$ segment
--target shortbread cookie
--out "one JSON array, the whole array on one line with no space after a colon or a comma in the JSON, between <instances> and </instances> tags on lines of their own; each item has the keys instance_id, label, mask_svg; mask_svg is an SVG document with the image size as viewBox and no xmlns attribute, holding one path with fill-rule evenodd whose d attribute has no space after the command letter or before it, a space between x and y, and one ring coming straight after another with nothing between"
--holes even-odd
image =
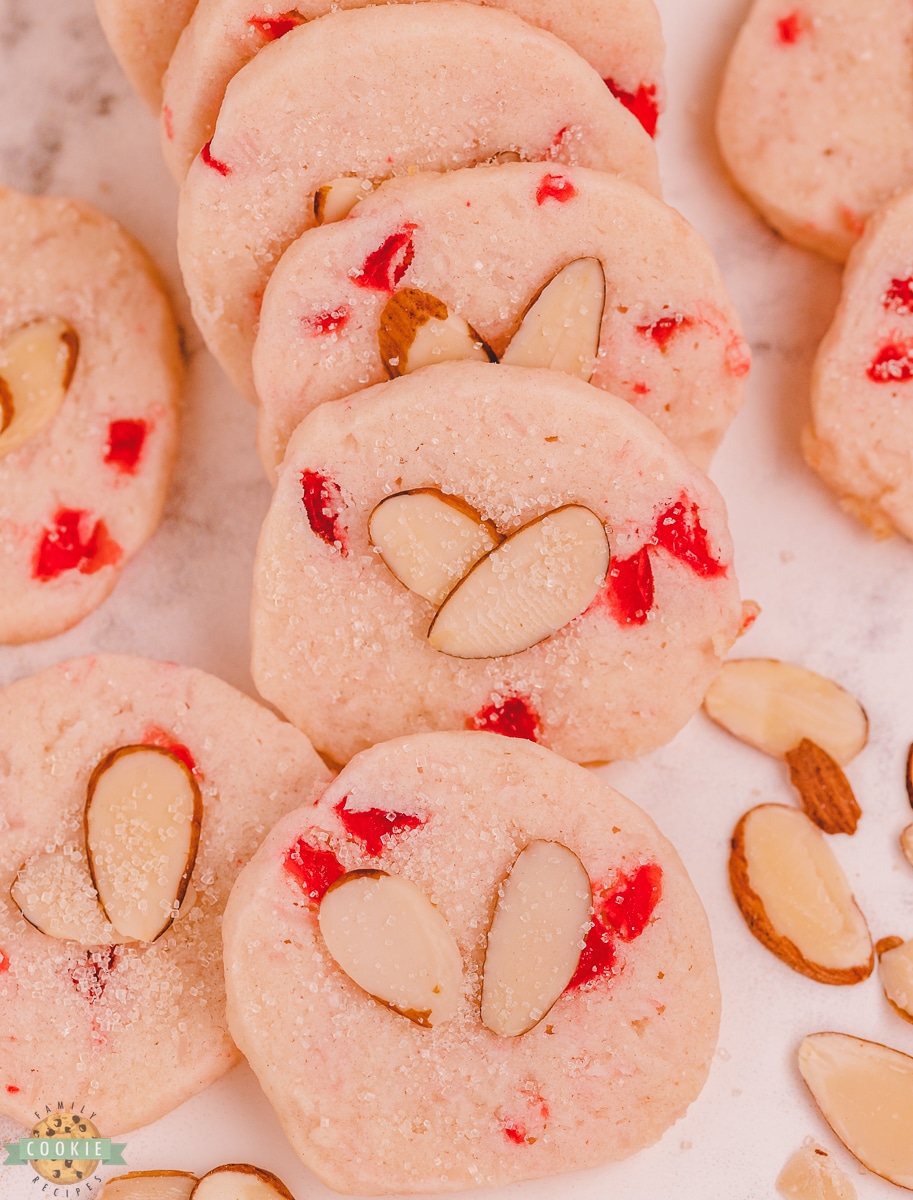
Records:
<instances>
[{"instance_id":1,"label":"shortbread cookie","mask_svg":"<svg viewBox=\"0 0 913 1200\"><path fill-rule=\"evenodd\" d=\"M803 448L806 459L840 498L841 505L867 523L879 537L896 531L913 540L913 274L913 192L906 193L881 209L868 223L865 235L852 252L845 273L842 296L835 318L819 349L813 374L811 395L812 425L804 431Z\"/></svg>"},{"instance_id":2,"label":"shortbread cookie","mask_svg":"<svg viewBox=\"0 0 913 1200\"><path fill-rule=\"evenodd\" d=\"M560 372L462 362L430 367L316 409L305 418L290 443L259 545L254 584L253 671L258 689L331 757L340 762L378 741L416 730L483 728L529 737L578 762L622 758L649 751L669 739L694 712L739 629L741 614L723 503L714 486L646 419L623 401ZM395 494L396 506L378 507Z\"/></svg>"},{"instance_id":3,"label":"shortbread cookie","mask_svg":"<svg viewBox=\"0 0 913 1200\"><path fill-rule=\"evenodd\" d=\"M718 108L717 128L721 151L739 187L777 231L802 246L842 262L859 236L870 213L901 189L913 185L913 7L905 0L755 0L729 60Z\"/></svg>"},{"instance_id":4,"label":"shortbread cookie","mask_svg":"<svg viewBox=\"0 0 913 1200\"><path fill-rule=\"evenodd\" d=\"M155 268L138 245L113 221L80 201L26 195L0 188L0 614L0 643L24 642L57 634L86 616L111 592L124 565L154 531L161 517L177 439L177 411L182 373L177 329Z\"/></svg>"},{"instance_id":5,"label":"shortbread cookie","mask_svg":"<svg viewBox=\"0 0 913 1200\"><path fill-rule=\"evenodd\" d=\"M399 345L392 365L383 343L391 312L407 289L428 293L469 326L498 358L504 354L540 291L572 262L594 258L598 296L591 302L588 274L553 289L555 310L550 319L566 344L577 341L583 377L632 403L704 468L740 405L750 357L737 317L709 247L678 213L635 186L601 172L536 164L514 164L388 181L358 204L350 218L309 232L287 249L265 292L253 363L260 404L260 455L272 476L295 426L311 408L415 367ZM379 248L406 230L405 268L396 284L389 275L379 281L365 271ZM543 339L540 366L555 358L554 342ZM475 353L472 333L465 339L465 356Z\"/></svg>"},{"instance_id":6,"label":"shortbread cookie","mask_svg":"<svg viewBox=\"0 0 913 1200\"><path fill-rule=\"evenodd\" d=\"M96 0L96 11L109 45L133 87L153 112L158 114L162 101L162 78L182 31L193 14L198 0Z\"/></svg>"},{"instance_id":7,"label":"shortbread cookie","mask_svg":"<svg viewBox=\"0 0 913 1200\"><path fill-rule=\"evenodd\" d=\"M265 46L299 25L332 11L366 7L373 0L301 0L295 9L279 14L256 7L252 0L200 0L174 51L163 81L162 146L165 159L178 184L183 180L193 159L213 133L225 90L232 77ZM665 97L662 76L664 49L660 20L653 0L587 0L570 6L562 0L496 0L495 6L512 11L531 24L551 31L590 63L621 102L637 116L649 134L653 137Z\"/></svg>"},{"instance_id":8,"label":"shortbread cookie","mask_svg":"<svg viewBox=\"0 0 913 1200\"><path fill-rule=\"evenodd\" d=\"M354 1194L434 1192L499 1185L586 1168L628 1156L655 1141L686 1109L703 1085L717 1037L719 994L707 920L679 857L643 812L597 778L540 747L480 733L416 735L369 749L348 765L315 806L280 821L238 880L224 917L229 1024L302 1161L331 1187ZM360 949L347 927L384 928Z\"/></svg>"},{"instance_id":9,"label":"shortbread cookie","mask_svg":"<svg viewBox=\"0 0 913 1200\"><path fill-rule=\"evenodd\" d=\"M28 1126L35 1111L57 1096L77 1096L98 1113L94 1120L105 1136L139 1127L165 1114L227 1071L240 1057L226 1030L220 939L223 907L235 877L272 825L283 815L317 797L330 775L303 735L224 683L197 670L130 657L100 656L61 664L0 691L3 837L0 841L0 1023L5 1035L0 1070L0 1112Z\"/></svg>"},{"instance_id":10,"label":"shortbread cookie","mask_svg":"<svg viewBox=\"0 0 913 1200\"><path fill-rule=\"evenodd\" d=\"M240 389L254 399L250 359L264 286L282 253L298 235L315 224L314 200L319 187L347 174L374 180L423 169L440 170L469 166L508 151L527 159L574 163L617 172L658 193L656 150L638 120L615 99L594 70L554 36L498 9L445 2L431 5L392 4L334 13L300 26L266 48L237 73L227 89L214 136L194 162L182 187L179 217L179 255L195 317L209 347ZM386 248L393 277L403 271L403 248Z\"/></svg>"}]
</instances>

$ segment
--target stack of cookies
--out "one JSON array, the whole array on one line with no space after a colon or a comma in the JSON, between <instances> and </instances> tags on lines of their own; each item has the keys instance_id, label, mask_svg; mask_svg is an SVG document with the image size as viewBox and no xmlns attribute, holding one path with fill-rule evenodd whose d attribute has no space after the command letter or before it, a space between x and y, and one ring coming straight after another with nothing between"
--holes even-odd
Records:
<instances>
[{"instance_id":1,"label":"stack of cookies","mask_svg":"<svg viewBox=\"0 0 913 1200\"><path fill-rule=\"evenodd\" d=\"M623 1158L657 1139L701 1090L717 1035L719 996L706 919L680 860L646 815L576 765L636 756L667 742L691 716L752 610L740 602L723 500L704 472L740 404L749 358L737 317L707 245L661 198L653 136L663 101L661 32L651 0L332 5L314 0L282 13L235 0L162 5L97 2L111 42L143 96L160 111L166 162L180 184L179 255L196 323L233 384L259 406L258 452L274 487L253 578L253 679L291 726L196 671L111 656L66 664L8 689L3 703L41 716L7 754L25 797L1 861L0 1010L18 1031L19 1051L3 1061L6 1111L21 1121L53 1086L59 1054L32 1077L34 1012L21 980L41 978L44 1020L73 1022L65 1068L69 1089L88 1089L106 1134L156 1119L246 1054L302 1160L332 1186L347 1191L437 1191L525 1180ZM114 520L52 536L54 562L75 537L67 580L114 562ZM136 404L142 462L156 463L171 418ZM32 747L44 740L60 769L38 780ZM141 1104L122 1083L143 1069L156 1075ZM33 567L29 586L38 596L56 581ZM246 747L243 776L230 767L231 741ZM217 962L223 913L225 988ZM58 436L53 413L35 439Z\"/></svg>"}]
</instances>

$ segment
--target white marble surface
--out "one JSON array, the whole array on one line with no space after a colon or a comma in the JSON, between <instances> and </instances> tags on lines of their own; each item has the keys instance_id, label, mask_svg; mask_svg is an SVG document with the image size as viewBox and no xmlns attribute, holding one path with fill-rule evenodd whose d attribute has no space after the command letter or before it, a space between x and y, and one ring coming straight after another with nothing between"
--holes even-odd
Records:
<instances>
[{"instance_id":1,"label":"white marble surface","mask_svg":"<svg viewBox=\"0 0 913 1200\"><path fill-rule=\"evenodd\" d=\"M718 256L755 352L747 402L711 472L727 497L744 595L760 601L764 614L739 647L740 654L776 656L800 662L836 678L863 701L871 721L871 743L848 770L866 815L855 838L834 841L874 935L913 935L913 872L898 853L897 835L913 818L903 789L903 759L912 735L913 547L899 540L878 543L839 511L802 462L796 440L807 411L807 385L814 348L830 319L839 286L838 269L790 247L769 232L728 186L712 141L712 112L721 66L748 0L659 0L668 42L669 105L659 143L667 197L706 235ZM156 125L130 91L104 43L89 0L0 0L0 182L31 192L76 194L121 220L144 242L165 270L188 334L190 358L183 448L164 525L126 572L112 599L75 630L43 644L0 651L0 685L73 655L99 650L130 651L201 666L247 691L249 573L257 532L270 497L253 449L254 413L229 387L191 328L174 253L175 193L159 157ZM818 1115L794 1068L796 1047L805 1033L831 1028L881 1040L913 1054L913 1028L890 1012L874 979L852 989L823 987L791 973L750 938L729 894L726 870L729 835L740 814L757 802L792 800L785 768L731 739L698 715L670 746L639 762L603 768L603 775L651 812L680 849L710 913L723 987L723 1031L708 1085L690 1111L655 1147L613 1168L483 1194L492 1200L562 1198L631 1200L767 1200L785 1158L810 1134L825 1144L849 1173L862 1200L881 1200L899 1192L856 1166ZM332 1196L295 1159L248 1068L242 1067L156 1125L126 1137L129 1169L176 1168L202 1172L223 1161L250 1160L278 1172L299 1199ZM28 1170L0 1167L0 1200L29 1200L43 1194ZM0 1139L19 1135L11 1123L0 1120Z\"/></svg>"}]
</instances>

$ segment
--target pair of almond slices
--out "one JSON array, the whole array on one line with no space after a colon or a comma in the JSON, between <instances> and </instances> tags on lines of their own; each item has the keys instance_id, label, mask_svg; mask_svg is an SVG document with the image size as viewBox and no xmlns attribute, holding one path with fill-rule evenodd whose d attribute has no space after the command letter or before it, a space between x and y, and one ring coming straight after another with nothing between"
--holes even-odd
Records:
<instances>
[{"instance_id":1,"label":"pair of almond slices","mask_svg":"<svg viewBox=\"0 0 913 1200\"><path fill-rule=\"evenodd\" d=\"M385 305L379 320L378 342L382 364L391 379L437 363L456 360L497 361L504 365L559 370L588 382L595 370L606 297L606 282L603 266L597 258L581 258L568 263L544 285L530 303L517 330L498 361L491 348L463 317L450 313L445 303L431 294L410 287L396 292Z\"/></svg>"},{"instance_id":2,"label":"pair of almond slices","mask_svg":"<svg viewBox=\"0 0 913 1200\"><path fill-rule=\"evenodd\" d=\"M430 646L443 653L465 659L491 658L516 654L548 638L588 609L607 579L611 551L603 522L589 509L580 505L567 505L540 516L505 538L464 501L432 488L392 494L375 507L368 520L369 538L395 577L405 586L438 608L427 633Z\"/></svg>"},{"instance_id":3,"label":"pair of almond slices","mask_svg":"<svg viewBox=\"0 0 913 1200\"><path fill-rule=\"evenodd\" d=\"M459 949L443 916L416 885L404 877L373 869L358 869L343 875L330 886L320 903L317 920L328 951L345 974L380 1003L424 1028L431 1028L454 1016L463 992L463 964ZM588 875L578 857L561 843L536 840L520 851L501 887L488 936L481 995L481 1022L494 1033L507 1038L522 1035L535 1027L550 1010L575 975L593 913L593 897Z\"/></svg>"},{"instance_id":4,"label":"pair of almond slices","mask_svg":"<svg viewBox=\"0 0 913 1200\"><path fill-rule=\"evenodd\" d=\"M271 1172L249 1164L228 1164L215 1168L200 1178L188 1172L176 1171L154 1171L132 1172L109 1179L103 1189L104 1200L294 1200L293 1195L281 1180Z\"/></svg>"},{"instance_id":5,"label":"pair of almond slices","mask_svg":"<svg viewBox=\"0 0 913 1200\"><path fill-rule=\"evenodd\" d=\"M11 887L11 897L26 921L48 936L91 946L131 942L152 943L170 927L185 900L197 853L202 819L201 791L189 767L171 751L157 746L131 745L118 748L100 761L89 779L84 815L85 854L75 847L39 855L22 865Z\"/></svg>"}]
</instances>

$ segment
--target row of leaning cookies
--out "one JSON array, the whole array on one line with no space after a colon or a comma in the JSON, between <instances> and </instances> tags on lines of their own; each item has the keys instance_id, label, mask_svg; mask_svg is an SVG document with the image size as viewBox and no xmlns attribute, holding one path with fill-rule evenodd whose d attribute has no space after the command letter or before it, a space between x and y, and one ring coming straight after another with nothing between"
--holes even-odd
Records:
<instances>
[{"instance_id":1,"label":"row of leaning cookies","mask_svg":"<svg viewBox=\"0 0 913 1200\"><path fill-rule=\"evenodd\" d=\"M440 735L382 747L351 765L314 810L308 810L278 828L239 885L238 899L225 919L230 1025L280 1111L301 1156L338 1187L435 1188L509 1181L618 1158L655 1138L701 1086L716 1029L717 998L704 923L671 852L632 834L631 814L612 808L605 790L592 794L586 776L533 748L478 735ZM558 431L538 431L543 444L564 444L558 466L572 453L634 461L612 487L647 481L637 496L639 522L650 535L631 553L623 584L614 584L605 606L621 603L619 624L648 625L657 587L664 596L662 622L679 623L666 599L674 590L664 582L670 561L702 580L716 581L702 614L718 634L719 609L730 622L736 600L718 498L684 488L669 502L658 501L650 490L671 470L673 484L695 484L699 476L657 436L615 401L612 430L589 395L589 388L536 370L503 369L505 383L480 381L491 366L432 367L436 387L449 388L451 405L422 413L432 427L425 441L437 444L456 399L470 391L489 410L486 481L515 451L510 433L528 432L527 390L532 389L533 411ZM497 1000L500 982L490 899L543 850L551 870L557 842L570 855L571 879L562 890L576 895L577 927L571 926L561 994L543 997L538 989L522 998L521 1028L504 1025L512 1005ZM109 830L97 830L89 817L112 774L141 762L168 762L197 813L193 777L202 768L175 726L175 713L124 735L124 746L96 748L83 764L71 804L76 847L29 869L57 876L62 858L95 872L97 896L105 887L92 860L103 858L117 866ZM372 913L385 912L384 904L407 904L441 981L427 1010L428 996L411 994L389 961L380 979L360 977L359 948L333 941L333 906L357 904L375 876L401 881L386 893L378 886L379 899L365 898ZM73 971L94 1007L91 1029L125 1020L120 1012L101 1012L123 998L125 976L112 980L123 964L124 972L166 954L169 941L199 921L192 865L174 924L145 946L150 930L121 930L115 899L112 942L102 951L87 949L86 966ZM321 550L352 557L351 523L336 501L351 495L332 475L305 468L298 471L298 516L302 507ZM564 1079L568 1054L584 1059L594 1081L615 1074L619 1101L632 1106L622 1131L596 1120L606 1087L569 1087ZM405 1080L397 1092L396 1122L379 1122L363 1111L364 1086L375 1078L389 1096L390 1052ZM295 1014L289 1071L275 1070L276 1031L257 1017L266 1008ZM367 1044L377 1048L369 1073L347 1069L346 1037L340 1037L339 1012L345 1012L346 1027L364 1029ZM256 909L254 924L263 931L260 902L267 898L269 928L278 913L283 934L251 962L248 915ZM630 1051L623 1070L603 1059L613 1015L625 1009L618 1035ZM606 582L606 534L587 522L583 531L595 549L591 581ZM686 312L657 321L658 336L647 325L640 335L660 343L696 323ZM433 466L465 455L458 410L450 421L451 446ZM679 1073L688 1087L667 1085L682 1029L690 1031ZM374 413L375 426L351 434L378 440L400 404ZM421 377L397 382L406 420ZM479 852L468 867L464 857L466 826L478 831ZM504 536L488 517L477 522L471 540ZM591 1111L599 1133L575 1138L581 1110ZM459 1104L429 1104L427 1097L464 1085ZM493 1097L490 1081L506 1055L511 1056L504 1088ZM553 485L555 512L593 509L564 503L563 484ZM550 551L561 551L560 522L544 525ZM525 702L506 707L528 729L532 707ZM481 896L480 912L465 912L468 869L472 893ZM445 913L448 935L428 915L426 896L434 899L437 913ZM576 792L588 799L579 812L566 812L566 794ZM670 1017L663 994L665 980L678 991ZM567 194L571 187L550 172L548 188ZM504 623L494 632L502 648L494 657L514 655L503 643ZM87 691L84 664L67 668ZM402 574L415 582L414 559L407 554ZM111 662L99 661L101 679L117 674ZM544 1026L540 1018L554 1000L561 1006ZM27 902L30 877L17 872ZM306 963L311 982L302 996L302 973ZM579 531L573 532L574 561L581 549ZM126 872L125 883L136 892L136 873ZM534 454L536 441L519 445L523 454ZM546 477L559 469L550 461L544 467ZM339 967L364 988L351 987ZM554 411L563 395L569 411ZM251 995L262 988L262 1006Z\"/></svg>"},{"instance_id":2,"label":"row of leaning cookies","mask_svg":"<svg viewBox=\"0 0 913 1200\"><path fill-rule=\"evenodd\" d=\"M697 234L661 200L651 138L596 70L553 34L499 9L448 3L360 7L306 19L245 12L245 53L201 5L181 38L232 47L234 76L210 80L207 123L199 124L180 200L179 253L194 313L210 348L242 391L259 401L260 458L278 487L262 534L254 585L254 678L260 691L338 763L379 740L418 729L481 728L529 736L580 762L629 757L666 741L689 717L742 624L722 501L684 453L704 468L738 407L749 354L712 255ZM603 32L600 62L644 61L657 38L653 5L643 5ZM187 72L177 53L166 77L165 139L190 118L167 83ZM531 104L528 83L534 63L540 90ZM655 70L643 87L660 95Z\"/></svg>"}]
</instances>

